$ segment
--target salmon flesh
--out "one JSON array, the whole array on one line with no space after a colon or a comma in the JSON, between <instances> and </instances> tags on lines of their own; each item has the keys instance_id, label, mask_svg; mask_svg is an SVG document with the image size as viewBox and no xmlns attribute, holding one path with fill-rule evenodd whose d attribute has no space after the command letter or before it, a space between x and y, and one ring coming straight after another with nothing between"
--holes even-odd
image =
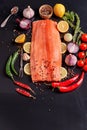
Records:
<instances>
[{"instance_id":1,"label":"salmon flesh","mask_svg":"<svg viewBox=\"0 0 87 130\"><path fill-rule=\"evenodd\" d=\"M48 20L42 20L34 21L32 24L32 33L31 46L30 61L30 65L31 77L33 82L43 81L47 81L49 82L53 81L57 81L61 80L60 69L62 62L61 46L61 42L60 35L57 29L57 22L56 22L52 20L46 19Z\"/></svg>"}]
</instances>

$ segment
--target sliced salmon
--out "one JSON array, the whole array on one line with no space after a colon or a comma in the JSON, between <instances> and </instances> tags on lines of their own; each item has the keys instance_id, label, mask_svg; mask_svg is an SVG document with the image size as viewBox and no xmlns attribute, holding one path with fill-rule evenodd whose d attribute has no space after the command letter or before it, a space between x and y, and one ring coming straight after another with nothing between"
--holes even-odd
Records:
<instances>
[{"instance_id":1,"label":"sliced salmon","mask_svg":"<svg viewBox=\"0 0 87 130\"><path fill-rule=\"evenodd\" d=\"M62 63L61 46L60 34L59 33L57 29L57 22L50 20L46 19L48 20L42 20L34 21L32 27L32 33L31 48L30 65L31 73L31 77L33 82L44 81L49 81L47 82L55 81L59 81L61 78L60 72L60 68Z\"/></svg>"}]
</instances>

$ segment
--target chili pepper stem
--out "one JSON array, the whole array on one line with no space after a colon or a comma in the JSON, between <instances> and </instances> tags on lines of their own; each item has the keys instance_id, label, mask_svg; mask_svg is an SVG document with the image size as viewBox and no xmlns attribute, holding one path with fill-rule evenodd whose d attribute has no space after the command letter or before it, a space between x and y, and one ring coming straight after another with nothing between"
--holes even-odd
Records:
<instances>
[{"instance_id":1,"label":"chili pepper stem","mask_svg":"<svg viewBox=\"0 0 87 130\"><path fill-rule=\"evenodd\" d=\"M15 80L13 76L12 79L13 83Z\"/></svg>"},{"instance_id":2,"label":"chili pepper stem","mask_svg":"<svg viewBox=\"0 0 87 130\"><path fill-rule=\"evenodd\" d=\"M29 90L34 94L36 95L35 91L30 88Z\"/></svg>"},{"instance_id":3,"label":"chili pepper stem","mask_svg":"<svg viewBox=\"0 0 87 130\"><path fill-rule=\"evenodd\" d=\"M31 98L35 99L37 98L31 95L30 96Z\"/></svg>"}]
</instances>

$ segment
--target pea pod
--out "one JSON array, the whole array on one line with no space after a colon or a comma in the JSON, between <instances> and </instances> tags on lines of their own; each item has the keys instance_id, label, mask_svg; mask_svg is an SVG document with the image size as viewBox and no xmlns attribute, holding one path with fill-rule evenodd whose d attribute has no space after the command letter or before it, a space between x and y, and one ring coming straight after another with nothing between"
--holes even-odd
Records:
<instances>
[{"instance_id":1,"label":"pea pod","mask_svg":"<svg viewBox=\"0 0 87 130\"><path fill-rule=\"evenodd\" d=\"M15 61L17 60L19 52L18 54L18 51L17 51L15 52L14 52L11 62L11 68L14 73L14 74L18 75L17 71L16 70L14 64L15 66Z\"/></svg>"},{"instance_id":2,"label":"pea pod","mask_svg":"<svg viewBox=\"0 0 87 130\"><path fill-rule=\"evenodd\" d=\"M8 59L8 60L6 64L6 74L13 80L14 80L13 75L11 72L11 68L10 67L12 59L12 54Z\"/></svg>"}]
</instances>

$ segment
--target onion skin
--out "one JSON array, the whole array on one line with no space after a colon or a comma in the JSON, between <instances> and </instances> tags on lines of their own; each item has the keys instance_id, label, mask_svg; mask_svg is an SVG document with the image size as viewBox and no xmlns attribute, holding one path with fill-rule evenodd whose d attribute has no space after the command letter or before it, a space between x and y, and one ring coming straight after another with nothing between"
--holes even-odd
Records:
<instances>
[{"instance_id":1,"label":"onion skin","mask_svg":"<svg viewBox=\"0 0 87 130\"><path fill-rule=\"evenodd\" d=\"M79 50L79 46L76 44L72 42L70 42L69 44L68 42L67 49L69 52L69 53L73 53L74 54L78 52Z\"/></svg>"},{"instance_id":2,"label":"onion skin","mask_svg":"<svg viewBox=\"0 0 87 130\"><path fill-rule=\"evenodd\" d=\"M65 61L66 65L71 66L75 66L77 62L77 57L75 55L71 54L70 54L65 57Z\"/></svg>"}]
</instances>

